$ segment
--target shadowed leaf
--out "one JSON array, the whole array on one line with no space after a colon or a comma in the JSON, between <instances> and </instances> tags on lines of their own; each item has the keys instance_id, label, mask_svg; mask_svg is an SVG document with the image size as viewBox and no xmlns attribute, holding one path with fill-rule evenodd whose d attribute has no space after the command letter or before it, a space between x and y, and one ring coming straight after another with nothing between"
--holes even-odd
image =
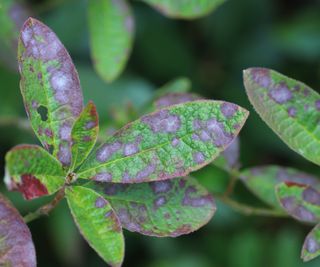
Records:
<instances>
[{"instance_id":1,"label":"shadowed leaf","mask_svg":"<svg viewBox=\"0 0 320 267\"><path fill-rule=\"evenodd\" d=\"M254 167L243 170L240 174L240 178L248 188L252 192L263 201L268 204L272 206L277 208L281 208L275 194L275 189L276 185L285 182L289 182L313 186L320 189L320 180L313 176L297 170L295 169L272 165L262 166Z\"/></svg>"},{"instance_id":2,"label":"shadowed leaf","mask_svg":"<svg viewBox=\"0 0 320 267\"><path fill-rule=\"evenodd\" d=\"M32 239L31 234L27 226L18 212L12 205L4 196L0 194L0 266L7 267L36 267L36 259L35 250Z\"/></svg>"},{"instance_id":3,"label":"shadowed leaf","mask_svg":"<svg viewBox=\"0 0 320 267\"><path fill-rule=\"evenodd\" d=\"M88 12L91 48L91 52L95 68L103 79L110 82L117 78L124 68L130 54L133 41L134 29L134 20L129 6L125 0L96 0L94 1L89 1L89 7Z\"/></svg>"},{"instance_id":4,"label":"shadowed leaf","mask_svg":"<svg viewBox=\"0 0 320 267\"><path fill-rule=\"evenodd\" d=\"M16 190L21 192L25 199L31 199L56 192L57 190L63 186L64 182L65 173L59 161L58 161L42 148L35 145L20 145L11 149L6 155L6 175L5 180L7 187L11 190Z\"/></svg>"},{"instance_id":5,"label":"shadowed leaf","mask_svg":"<svg viewBox=\"0 0 320 267\"><path fill-rule=\"evenodd\" d=\"M320 117L320 95L303 83L287 77L277 72L268 69L258 68L253 68L244 71L244 82L248 96L252 104L261 117L274 132L292 149L309 160L320 165L320 149L313 149L320 146L320 129L318 125Z\"/></svg>"},{"instance_id":6,"label":"shadowed leaf","mask_svg":"<svg viewBox=\"0 0 320 267\"><path fill-rule=\"evenodd\" d=\"M149 4L158 10L158 11L167 16L173 18L192 19L204 16L210 13L226 0L189 0L183 1L161 0L141 0Z\"/></svg>"},{"instance_id":7,"label":"shadowed leaf","mask_svg":"<svg viewBox=\"0 0 320 267\"><path fill-rule=\"evenodd\" d=\"M79 117L76 121L72 129L71 135L72 139L72 169L74 169L80 165L87 157L96 142L99 129L98 120L98 116L96 108L92 101L87 106L82 112Z\"/></svg>"},{"instance_id":8,"label":"shadowed leaf","mask_svg":"<svg viewBox=\"0 0 320 267\"><path fill-rule=\"evenodd\" d=\"M169 107L142 117L124 127L93 152L80 168L78 175L83 178L106 182L127 183L162 180L183 176L208 164L233 141L243 125L248 115L247 111L240 107L231 103L216 101L195 101Z\"/></svg>"},{"instance_id":9,"label":"shadowed leaf","mask_svg":"<svg viewBox=\"0 0 320 267\"><path fill-rule=\"evenodd\" d=\"M74 186L66 189L66 194L69 206L75 221L80 231L89 244L106 262L112 266L121 266L124 255L124 240L120 223L108 201L106 200L99 194L90 189L79 186Z\"/></svg>"},{"instance_id":10,"label":"shadowed leaf","mask_svg":"<svg viewBox=\"0 0 320 267\"><path fill-rule=\"evenodd\" d=\"M294 218L303 222L316 223L320 221L320 192L311 186L289 182L282 183L276 186L276 193L280 203L285 210L290 215Z\"/></svg>"},{"instance_id":11,"label":"shadowed leaf","mask_svg":"<svg viewBox=\"0 0 320 267\"><path fill-rule=\"evenodd\" d=\"M127 185L104 183L99 183L91 184L93 188L102 194L111 204L117 213L123 227L131 231L153 236L169 236L174 237L192 232L198 229L207 223L214 214L216 207L212 196L193 178L188 177L156 182Z\"/></svg>"},{"instance_id":12,"label":"shadowed leaf","mask_svg":"<svg viewBox=\"0 0 320 267\"><path fill-rule=\"evenodd\" d=\"M168 82L155 91L155 97L156 99L164 96L168 94L182 93L186 93L191 90L191 82L188 78L184 77L180 77Z\"/></svg>"},{"instance_id":13,"label":"shadowed leaf","mask_svg":"<svg viewBox=\"0 0 320 267\"><path fill-rule=\"evenodd\" d=\"M304 242L301 254L301 259L302 257L303 261L309 261L320 255L320 224L317 224L307 236Z\"/></svg>"},{"instance_id":14,"label":"shadowed leaf","mask_svg":"<svg viewBox=\"0 0 320 267\"><path fill-rule=\"evenodd\" d=\"M224 170L229 171L233 169L238 169L240 166L239 158L240 156L240 144L239 137L238 137L231 143L232 144L225 149L213 162L214 165Z\"/></svg>"},{"instance_id":15,"label":"shadowed leaf","mask_svg":"<svg viewBox=\"0 0 320 267\"><path fill-rule=\"evenodd\" d=\"M36 134L46 149L50 149L52 146L54 156L58 158L62 164L68 166L71 162L71 129L75 120L80 114L83 108L82 99L82 95L78 75L70 57L68 53L55 34L46 26L37 20L30 18L25 23L22 29L19 41L18 55L19 67L21 75L21 91L23 96L25 107L33 128Z\"/></svg>"}]
</instances>

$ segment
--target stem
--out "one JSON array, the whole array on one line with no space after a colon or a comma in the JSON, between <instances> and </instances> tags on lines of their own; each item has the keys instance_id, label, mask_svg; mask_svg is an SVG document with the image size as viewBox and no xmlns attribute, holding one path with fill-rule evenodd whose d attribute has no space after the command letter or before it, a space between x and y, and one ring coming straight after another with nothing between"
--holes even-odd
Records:
<instances>
[{"instance_id":1,"label":"stem","mask_svg":"<svg viewBox=\"0 0 320 267\"><path fill-rule=\"evenodd\" d=\"M216 196L219 200L228 205L233 209L238 212L245 215L267 216L278 217L288 217L288 215L282 211L280 210L276 210L261 208L252 207L245 204L239 203L236 201L232 199L227 196L223 195L224 196Z\"/></svg>"},{"instance_id":2,"label":"stem","mask_svg":"<svg viewBox=\"0 0 320 267\"><path fill-rule=\"evenodd\" d=\"M41 207L37 210L26 215L24 218L25 223L28 223L42 216L47 215L53 210L64 197L65 195L65 187L62 187L57 193L52 201L45 205Z\"/></svg>"}]
</instances>

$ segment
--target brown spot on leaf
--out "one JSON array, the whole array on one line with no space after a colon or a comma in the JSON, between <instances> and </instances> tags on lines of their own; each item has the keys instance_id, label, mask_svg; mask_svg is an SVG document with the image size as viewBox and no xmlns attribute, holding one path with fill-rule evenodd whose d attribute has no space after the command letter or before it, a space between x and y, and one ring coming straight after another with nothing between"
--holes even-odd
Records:
<instances>
[{"instance_id":1,"label":"brown spot on leaf","mask_svg":"<svg viewBox=\"0 0 320 267\"><path fill-rule=\"evenodd\" d=\"M16 185L16 190L22 193L24 198L28 200L42 196L47 195L48 191L46 187L34 176L30 174L23 174L21 177L21 181L20 183Z\"/></svg>"}]
</instances>

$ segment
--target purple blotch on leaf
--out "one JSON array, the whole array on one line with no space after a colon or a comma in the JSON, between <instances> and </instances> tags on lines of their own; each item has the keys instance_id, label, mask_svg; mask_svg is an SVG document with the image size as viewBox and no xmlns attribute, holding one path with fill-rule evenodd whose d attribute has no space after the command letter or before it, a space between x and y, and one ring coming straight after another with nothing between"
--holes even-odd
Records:
<instances>
[{"instance_id":1,"label":"purple blotch on leaf","mask_svg":"<svg viewBox=\"0 0 320 267\"><path fill-rule=\"evenodd\" d=\"M199 152L195 152L194 154L193 152L193 158L194 162L198 164L202 164L205 160L205 155L204 157L203 153Z\"/></svg>"},{"instance_id":2,"label":"purple blotch on leaf","mask_svg":"<svg viewBox=\"0 0 320 267\"><path fill-rule=\"evenodd\" d=\"M318 191L311 187L309 187L305 189L302 194L302 197L304 200L305 201L315 205L320 205L320 193Z\"/></svg>"},{"instance_id":3,"label":"purple blotch on leaf","mask_svg":"<svg viewBox=\"0 0 320 267\"><path fill-rule=\"evenodd\" d=\"M286 84L282 82L277 86L273 88L270 89L269 96L276 102L280 104L283 104L289 101L292 97L292 92L291 92Z\"/></svg>"},{"instance_id":4,"label":"purple blotch on leaf","mask_svg":"<svg viewBox=\"0 0 320 267\"><path fill-rule=\"evenodd\" d=\"M103 197L99 197L96 199L95 206L95 207L100 208L102 208L106 206L107 202Z\"/></svg>"},{"instance_id":5,"label":"purple blotch on leaf","mask_svg":"<svg viewBox=\"0 0 320 267\"><path fill-rule=\"evenodd\" d=\"M306 244L305 243L305 248L309 253L313 253L317 252L320 248L320 246L318 242L317 242L315 238L311 237L307 237Z\"/></svg>"},{"instance_id":6,"label":"purple blotch on leaf","mask_svg":"<svg viewBox=\"0 0 320 267\"><path fill-rule=\"evenodd\" d=\"M289 107L287 111L288 111L288 115L291 117L295 117L297 113L297 111L295 107Z\"/></svg>"},{"instance_id":7,"label":"purple blotch on leaf","mask_svg":"<svg viewBox=\"0 0 320 267\"><path fill-rule=\"evenodd\" d=\"M268 69L260 68L253 68L255 69L251 69L252 80L254 81L259 85L265 88L267 88L271 85L270 72Z\"/></svg>"},{"instance_id":8,"label":"purple blotch on leaf","mask_svg":"<svg viewBox=\"0 0 320 267\"><path fill-rule=\"evenodd\" d=\"M120 142L116 142L109 144L105 144L97 150L96 157L98 161L103 162L107 161L111 156L119 150L121 149L122 145Z\"/></svg>"},{"instance_id":9,"label":"purple blotch on leaf","mask_svg":"<svg viewBox=\"0 0 320 267\"><path fill-rule=\"evenodd\" d=\"M172 182L169 180L164 181L152 182L150 184L152 191L156 194L166 193L170 191L172 188Z\"/></svg>"},{"instance_id":10,"label":"purple blotch on leaf","mask_svg":"<svg viewBox=\"0 0 320 267\"><path fill-rule=\"evenodd\" d=\"M181 125L180 117L177 115L169 114L171 113L167 110L160 110L160 111L153 114L142 117L141 121L146 124L151 128L153 132L158 133L158 132L173 133L177 132L180 129Z\"/></svg>"},{"instance_id":11,"label":"purple blotch on leaf","mask_svg":"<svg viewBox=\"0 0 320 267\"><path fill-rule=\"evenodd\" d=\"M182 201L182 205L187 206L198 207L202 207L208 205L212 205L213 201L213 199L211 195L202 195L198 196L197 193L198 193L195 187L191 186L190 186L186 189L184 197Z\"/></svg>"},{"instance_id":12,"label":"purple blotch on leaf","mask_svg":"<svg viewBox=\"0 0 320 267\"><path fill-rule=\"evenodd\" d=\"M238 108L238 106L234 104L226 102L221 105L221 111L223 115L227 118L231 118L236 112Z\"/></svg>"}]
</instances>

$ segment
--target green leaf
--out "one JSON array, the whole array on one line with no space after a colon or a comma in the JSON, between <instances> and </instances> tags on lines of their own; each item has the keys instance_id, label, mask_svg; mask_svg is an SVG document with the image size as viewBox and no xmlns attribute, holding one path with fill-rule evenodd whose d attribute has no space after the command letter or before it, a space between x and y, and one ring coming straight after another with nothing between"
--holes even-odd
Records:
<instances>
[{"instance_id":1,"label":"green leaf","mask_svg":"<svg viewBox=\"0 0 320 267\"><path fill-rule=\"evenodd\" d=\"M97 0L93 1L89 1L89 7L88 12L91 48L91 52L95 68L101 77L106 81L110 82L117 78L123 70L130 54L133 41L134 31L134 19L129 6L126 0Z\"/></svg>"},{"instance_id":2,"label":"green leaf","mask_svg":"<svg viewBox=\"0 0 320 267\"><path fill-rule=\"evenodd\" d=\"M163 14L167 16L172 18L191 19L198 18L207 15L215 9L226 0L186 0L182 1L162 0L141 0L149 4Z\"/></svg>"},{"instance_id":3,"label":"green leaf","mask_svg":"<svg viewBox=\"0 0 320 267\"><path fill-rule=\"evenodd\" d=\"M304 242L301 254L301 257L305 262L313 259L320 255L320 224L317 224L307 236Z\"/></svg>"},{"instance_id":4,"label":"green leaf","mask_svg":"<svg viewBox=\"0 0 320 267\"><path fill-rule=\"evenodd\" d=\"M24 21L29 17L29 10L27 10L26 6L21 3L21 1L13 0L1 0L0 11L0 58L4 66L8 66L13 69L17 70L16 55L20 27L22 26Z\"/></svg>"},{"instance_id":5,"label":"green leaf","mask_svg":"<svg viewBox=\"0 0 320 267\"><path fill-rule=\"evenodd\" d=\"M36 267L36 259L35 250L30 231L17 210L13 206L4 196L0 194L0 266L7 267Z\"/></svg>"},{"instance_id":6,"label":"green leaf","mask_svg":"<svg viewBox=\"0 0 320 267\"><path fill-rule=\"evenodd\" d=\"M77 186L66 188L66 194L69 206L75 221L80 231L89 244L106 262L112 266L121 266L124 255L124 240L120 223L115 213L107 200L106 200L99 194L88 188Z\"/></svg>"},{"instance_id":7,"label":"green leaf","mask_svg":"<svg viewBox=\"0 0 320 267\"><path fill-rule=\"evenodd\" d=\"M93 152L80 168L78 172L79 177L99 181L121 183L131 183L161 180L183 176L208 164L231 143L242 127L248 115L246 110L234 104L218 101L195 101L169 107L142 117L124 127Z\"/></svg>"},{"instance_id":8,"label":"green leaf","mask_svg":"<svg viewBox=\"0 0 320 267\"><path fill-rule=\"evenodd\" d=\"M203 99L203 98L195 94L187 93L169 93L157 99L154 104L157 109L161 109L162 108L171 106L177 104Z\"/></svg>"},{"instance_id":9,"label":"green leaf","mask_svg":"<svg viewBox=\"0 0 320 267\"><path fill-rule=\"evenodd\" d=\"M35 145L20 145L11 149L6 155L6 175L5 180L7 187L11 190L16 190L21 192L25 199L31 199L45 195L51 194L55 192L63 186L65 177L66 175L59 161L58 161L42 148Z\"/></svg>"},{"instance_id":10,"label":"green leaf","mask_svg":"<svg viewBox=\"0 0 320 267\"><path fill-rule=\"evenodd\" d=\"M97 139L99 129L98 114L95 105L90 101L86 108L82 112L79 117L76 121L72 129L71 135L72 139L72 169L74 169L80 165L87 157L91 150L95 144Z\"/></svg>"},{"instance_id":11,"label":"green leaf","mask_svg":"<svg viewBox=\"0 0 320 267\"><path fill-rule=\"evenodd\" d=\"M320 189L320 180L317 178L311 175L292 168L288 168L274 165L266 165L264 166L259 166L250 168L243 170L240 174L240 178L244 183L248 189L264 202L276 208L281 208L275 194L275 186L283 182L288 182L309 185Z\"/></svg>"},{"instance_id":12,"label":"green leaf","mask_svg":"<svg viewBox=\"0 0 320 267\"><path fill-rule=\"evenodd\" d=\"M70 57L68 53L55 34L46 26L37 20L30 18L25 23L22 29L19 41L18 55L19 67L21 75L21 90L23 97L26 110L31 121L32 126L36 134L46 149L53 149L53 155L58 158L63 165L68 166L71 162L71 129L74 122L83 109L82 96L78 75Z\"/></svg>"},{"instance_id":13,"label":"green leaf","mask_svg":"<svg viewBox=\"0 0 320 267\"><path fill-rule=\"evenodd\" d=\"M320 220L320 192L314 188L308 185L290 182L289 182L279 184L276 188L276 193L280 203L285 210L290 215L294 218L300 221L312 223L318 223Z\"/></svg>"},{"instance_id":14,"label":"green leaf","mask_svg":"<svg viewBox=\"0 0 320 267\"><path fill-rule=\"evenodd\" d=\"M186 93L191 90L191 86L192 86L190 79L189 79L185 77L179 77L169 82L168 82L155 91L155 98L159 98L171 93Z\"/></svg>"},{"instance_id":15,"label":"green leaf","mask_svg":"<svg viewBox=\"0 0 320 267\"><path fill-rule=\"evenodd\" d=\"M320 150L314 148L320 146L320 131L317 126L319 121L320 103L320 96L308 86L298 81L289 78L272 70L260 68L253 68L244 71L244 82L248 96L254 107L261 117L274 132L292 149L309 160L320 165Z\"/></svg>"},{"instance_id":16,"label":"green leaf","mask_svg":"<svg viewBox=\"0 0 320 267\"><path fill-rule=\"evenodd\" d=\"M116 212L121 222L122 226L130 231L152 236L169 236L174 237L192 232L198 229L207 223L215 213L216 207L213 199L206 189L199 184L194 178L187 177L163 181L127 185L106 183L91 183L93 189L99 192L109 201Z\"/></svg>"},{"instance_id":17,"label":"green leaf","mask_svg":"<svg viewBox=\"0 0 320 267\"><path fill-rule=\"evenodd\" d=\"M225 149L214 161L213 164L221 169L222 169L228 172L235 169L239 169L240 165L239 159L240 157L240 142L238 137L231 143L232 144Z\"/></svg>"}]
</instances>

